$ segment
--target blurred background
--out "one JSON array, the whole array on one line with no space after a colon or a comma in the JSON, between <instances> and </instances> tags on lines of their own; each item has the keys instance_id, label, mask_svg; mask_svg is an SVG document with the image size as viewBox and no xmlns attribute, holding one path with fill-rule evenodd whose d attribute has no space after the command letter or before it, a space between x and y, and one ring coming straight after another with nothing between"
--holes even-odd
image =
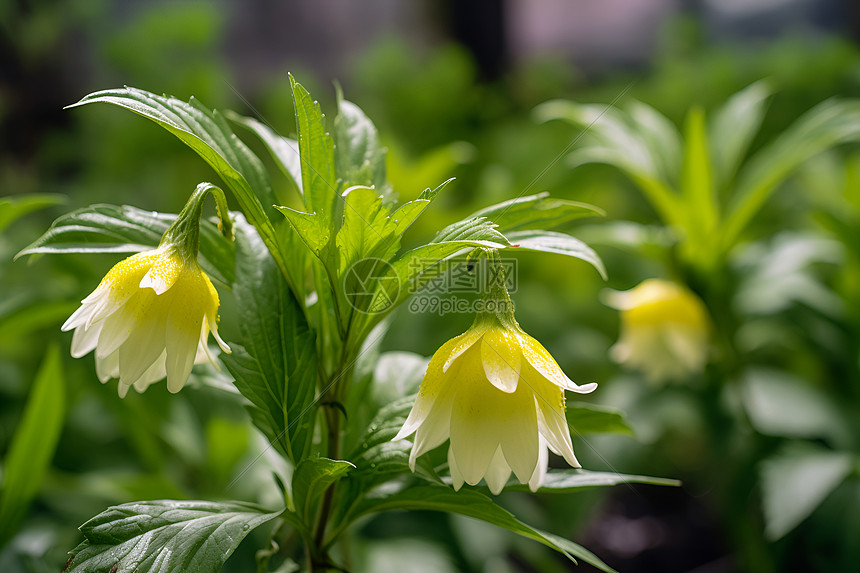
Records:
<instances>
[{"instance_id":1,"label":"blurred background","mask_svg":"<svg viewBox=\"0 0 860 573\"><path fill-rule=\"evenodd\" d=\"M118 257L69 255L10 260L66 211L102 202L177 213L196 184L215 176L192 152L148 121L108 107L63 110L89 92L124 85L201 101L207 106L262 118L286 136L296 133L287 72L292 72L332 117L336 81L377 125L388 151L388 176L402 200L457 177L407 235L406 247L487 204L536 192L596 204L608 215L579 222L570 232L592 242L610 272L606 283L586 263L534 253L518 259L517 316L525 330L546 345L572 380L601 384L588 400L625 411L633 435L590 435L573 439L584 468L680 478L684 487L622 486L559 498L506 493L500 501L534 525L580 542L622 572L860 571L860 430L860 322L855 288L860 284L860 240L856 197L860 192L860 156L856 145L838 147L804 164L768 203L727 265L741 367L717 384L705 375L674 384L654 384L612 362L607 353L619 334L618 312L600 303L602 288L629 289L643 279L671 275L660 244L661 220L629 180L609 166L572 167L562 160L581 131L561 122L540 123L533 114L534 106L555 98L598 104L645 102L680 126L692 105L711 113L741 88L767 77L775 91L752 149L772 139L811 107L831 97L860 98L860 6L854 0L454 0L276 1L0 0L0 210L9 196L30 195L32 212L6 224L0 211L0 459L5 457L46 349L58 347L64 374L60 441L29 509L0 531L0 572L58 572L81 537L75 528L110 504L161 498L277 499L264 465L232 483L261 447L236 400L199 382L172 397L161 384L120 401L113 385L98 385L91 359L71 360L60 326ZM465 518L429 512L380 516L356 529L351 544L357 571L586 572L536 544ZM472 316L417 314L399 310L384 346L428 355L471 323ZM229 560L224 571L255 571L251 538ZM624 241L600 228L628 221L641 239ZM223 311L225 339L238 331L228 305ZM827 222L847 218L847 235ZM799 511L780 512L801 499Z\"/></svg>"}]
</instances>

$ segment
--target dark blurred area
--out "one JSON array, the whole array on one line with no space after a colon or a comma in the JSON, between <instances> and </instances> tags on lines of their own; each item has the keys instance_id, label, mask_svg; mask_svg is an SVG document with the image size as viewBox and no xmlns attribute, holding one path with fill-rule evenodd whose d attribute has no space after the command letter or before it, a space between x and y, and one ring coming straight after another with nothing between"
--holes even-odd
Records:
<instances>
[{"instance_id":1,"label":"dark blurred area","mask_svg":"<svg viewBox=\"0 0 860 573\"><path fill-rule=\"evenodd\" d=\"M66 202L17 222L0 236L0 322L12 292L55 303L80 300L110 265L110 257L66 257L7 263L61 213L103 201L168 212L179 210L196 184L214 176L194 154L142 119L111 109L62 109L91 91L129 85L259 117L287 136L296 132L287 73L292 72L331 113L334 109L334 80L374 120L389 151L388 173L395 190L407 200L455 175L457 180L409 233L422 237L486 204L541 191L598 205L613 219L652 223L654 214L621 176L597 165L572 171L557 159L576 135L560 124L536 124L530 113L537 104L558 97L584 102L643 100L680 125L691 104L710 110L758 78L770 77L778 88L762 129L762 140L819 102L833 96L860 97L860 4L855 0L443 0L320 0L312 2L269 0L1 0L0 5L0 196L34 193L60 194ZM828 517L841 509L832 499L790 536L770 545L744 546L748 532L762 530L755 483L750 475L729 483L712 472L708 456L734 455L740 446L709 453L703 421L713 414L689 407L691 390L671 389L665 402L631 399L631 419L642 424L644 440L599 436L580 458L586 468L683 478L685 488L618 487L563 500L505 494L501 500L547 529L577 540L622 572L697 573L839 571L856 556L847 541L829 553ZM75 528L105 505L142 497L218 495L231 476L229 467L220 482L207 471L208 458L186 455L211 432L227 432L220 420L241 425L241 414L197 389L173 397L156 388L122 402L95 381L90 362L69 361L70 415L46 495L39 499L26 541L8 547L5 559L29 571L57 571L66 550L76 545ZM538 256L522 259L518 311L524 327L546 345L575 380L608 382L595 398L609 400L630 388L606 356L618 326L614 312L596 303L604 283L584 263L556 263ZM452 517L414 518L410 515L380 516L356 534L359 555L372 565L398 536L419 541L415 555L444 553L439 571L586 571L531 544ZM0 329L0 456L5 450L47 340L69 341L58 333L65 307L24 333ZM394 321L385 347L427 354L467 327L472 317L415 315L403 311ZM608 247L600 252L610 270L610 286L627 285L657 268L657 264ZM777 215L764 221L774 232L806 218L787 198ZM857 489L847 485L834 494L856 513ZM802 368L816 360L815 347L790 355ZM748 459L751 468L776 445L769 442ZM500 548L496 553L470 548L462 539ZM129 416L151 416L140 428L130 428ZM754 515L740 524L725 514ZM100 474L81 487L92 467ZM228 563L253 556L249 548ZM229 496L254 493L253 485Z\"/></svg>"}]
</instances>

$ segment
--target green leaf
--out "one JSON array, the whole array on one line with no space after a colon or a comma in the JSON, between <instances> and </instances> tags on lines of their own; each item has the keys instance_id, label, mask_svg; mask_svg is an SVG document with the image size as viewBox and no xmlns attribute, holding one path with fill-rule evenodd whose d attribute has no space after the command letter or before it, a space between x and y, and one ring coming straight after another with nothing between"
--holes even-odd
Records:
<instances>
[{"instance_id":1,"label":"green leaf","mask_svg":"<svg viewBox=\"0 0 860 573\"><path fill-rule=\"evenodd\" d=\"M275 231L269 217L276 200L268 181L262 163L230 129L226 121L218 112L209 110L193 98L187 103L175 98L156 95L139 89L127 87L122 89L104 90L87 95L69 108L96 102L108 103L128 109L153 121L167 130L196 152L217 172L234 194L249 222L257 228L264 242L281 269L286 274L288 268L279 249Z\"/></svg>"},{"instance_id":2,"label":"green leaf","mask_svg":"<svg viewBox=\"0 0 860 573\"><path fill-rule=\"evenodd\" d=\"M633 435L633 431L629 425L623 412L614 408L606 406L601 406L584 402L568 402L566 410L568 425L578 434L612 433L616 434Z\"/></svg>"},{"instance_id":3,"label":"green leaf","mask_svg":"<svg viewBox=\"0 0 860 573\"><path fill-rule=\"evenodd\" d=\"M754 83L730 97L724 105L715 113L709 134L709 147L713 158L714 174L717 184L724 184L733 178L752 141L760 127L764 116L767 98L774 92L766 79Z\"/></svg>"},{"instance_id":4,"label":"green leaf","mask_svg":"<svg viewBox=\"0 0 860 573\"><path fill-rule=\"evenodd\" d=\"M800 117L775 140L755 154L738 173L736 189L731 201L721 237L723 250L727 250L733 246L746 226L768 199L775 188L806 160L836 145L860 139L860 101L831 99L820 104Z\"/></svg>"},{"instance_id":5,"label":"green leaf","mask_svg":"<svg viewBox=\"0 0 860 573\"><path fill-rule=\"evenodd\" d=\"M156 501L131 503L111 507L82 525L81 530L86 540L72 552L73 556L66 569L66 573L118 572L153 573L220 572L224 563L250 531L278 516L279 512L270 513L256 505L239 502L174 501L160 500Z\"/></svg>"},{"instance_id":6,"label":"green leaf","mask_svg":"<svg viewBox=\"0 0 860 573\"><path fill-rule=\"evenodd\" d=\"M336 175L347 187L360 186L374 187L377 195L382 196L385 202L390 198L391 190L386 179L385 149L381 145L376 127L358 106L342 97L338 89L338 112L334 122L335 161Z\"/></svg>"},{"instance_id":7,"label":"green leaf","mask_svg":"<svg viewBox=\"0 0 860 573\"><path fill-rule=\"evenodd\" d=\"M323 251L329 242L330 236L328 228L324 227L322 219L318 215L311 213L306 213L282 206L276 206L276 209L284 215L292 226L296 233L302 240L307 247L318 257L322 257Z\"/></svg>"},{"instance_id":8,"label":"green leaf","mask_svg":"<svg viewBox=\"0 0 860 573\"><path fill-rule=\"evenodd\" d=\"M6 197L0 200L0 234L13 222L31 212L59 204L64 203L67 199L64 195L54 194L23 194Z\"/></svg>"},{"instance_id":9,"label":"green leaf","mask_svg":"<svg viewBox=\"0 0 860 573\"><path fill-rule=\"evenodd\" d=\"M433 240L432 243L439 243L461 241L474 241L487 242L489 247L500 248L510 245L508 239L496 229L498 225L484 217L470 217L450 225L441 230Z\"/></svg>"},{"instance_id":10,"label":"green leaf","mask_svg":"<svg viewBox=\"0 0 860 573\"><path fill-rule=\"evenodd\" d=\"M344 192L344 215L343 224L336 237L339 261L337 266L338 276L343 277L347 269L362 258L376 258L388 261L399 248L399 235L397 235L397 226L383 205L383 201L376 190L366 187L353 187Z\"/></svg>"},{"instance_id":11,"label":"green leaf","mask_svg":"<svg viewBox=\"0 0 860 573\"><path fill-rule=\"evenodd\" d=\"M676 187L679 183L678 176L681 170L682 158L681 137L675 125L667 118L652 107L633 99L627 106L630 121L636 128L639 134L646 143L654 157L655 170L661 180L665 181L669 187Z\"/></svg>"},{"instance_id":12,"label":"green leaf","mask_svg":"<svg viewBox=\"0 0 860 573\"><path fill-rule=\"evenodd\" d=\"M477 491L471 490L463 490L456 492L447 487L428 485L415 487L389 494L383 494L378 497L367 497L359 503L351 517L354 519L362 515L395 510L432 510L459 514L478 519L509 530L519 535L539 542L563 554L575 562L578 557L603 571L609 573L614 571L591 552L579 545L570 541L527 525L503 508L495 504L491 498Z\"/></svg>"},{"instance_id":13,"label":"green leaf","mask_svg":"<svg viewBox=\"0 0 860 573\"><path fill-rule=\"evenodd\" d=\"M825 394L808 383L788 373L762 368L748 370L742 381L742 400L749 419L754 428L762 434L775 436L817 438L826 437L839 439L844 431L841 416L835 405Z\"/></svg>"},{"instance_id":14,"label":"green leaf","mask_svg":"<svg viewBox=\"0 0 860 573\"><path fill-rule=\"evenodd\" d=\"M719 219L719 213L709 151L704 110L695 106L688 114L685 131L685 144L681 186L681 191L684 198L687 215L683 227L695 245L707 245L713 243L713 235Z\"/></svg>"},{"instance_id":15,"label":"green leaf","mask_svg":"<svg viewBox=\"0 0 860 573\"><path fill-rule=\"evenodd\" d=\"M568 164L573 167L590 162L600 162L615 166L633 180L642 190L657 212L666 223L674 225L684 222L679 194L673 191L671 183L660 167L666 162L653 147L649 139L653 139L653 135L644 135L636 120L622 110L607 105L587 105L561 100L554 100L540 105L535 110L535 116L540 121L560 119L582 128L594 140L594 144L574 151L568 157Z\"/></svg>"},{"instance_id":16,"label":"green leaf","mask_svg":"<svg viewBox=\"0 0 860 573\"><path fill-rule=\"evenodd\" d=\"M824 500L851 472L855 462L849 453L830 451L808 445L792 444L760 464L766 537L772 541L778 540L793 529L810 515Z\"/></svg>"},{"instance_id":17,"label":"green leaf","mask_svg":"<svg viewBox=\"0 0 860 573\"><path fill-rule=\"evenodd\" d=\"M334 233L338 196L336 183L334 143L327 132L319 104L313 100L307 90L290 75L290 79L296 113L298 140L301 162L302 181L306 210L317 215L319 219L319 228L329 230L330 235Z\"/></svg>"},{"instance_id":18,"label":"green leaf","mask_svg":"<svg viewBox=\"0 0 860 573\"><path fill-rule=\"evenodd\" d=\"M19 523L25 516L31 502L37 493L50 464L60 436L65 416L65 383L59 351L55 345L50 345L38 372L23 413L21 421L16 430L5 459L2 486L0 493L0 548L17 532Z\"/></svg>"},{"instance_id":19,"label":"green leaf","mask_svg":"<svg viewBox=\"0 0 860 573\"><path fill-rule=\"evenodd\" d=\"M281 136L264 124L254 118L241 116L229 111L224 114L232 121L248 129L259 138L270 152L278 167L291 183L292 182L299 193L303 193L302 181L301 162L297 140Z\"/></svg>"},{"instance_id":20,"label":"green leaf","mask_svg":"<svg viewBox=\"0 0 860 573\"><path fill-rule=\"evenodd\" d=\"M547 473L541 488L537 491L544 493L571 493L597 487L603 487L634 483L665 486L680 486L681 482L673 479L636 475L621 474L616 472L597 472L582 470L552 470ZM524 491L528 491L528 484L513 483L505 487L508 489Z\"/></svg>"},{"instance_id":21,"label":"green leaf","mask_svg":"<svg viewBox=\"0 0 860 573\"><path fill-rule=\"evenodd\" d=\"M512 243L510 248L567 255L582 260L592 265L600 274L602 278L607 279L605 268L598 254L582 241L566 234L549 231L519 231L508 233L508 238Z\"/></svg>"},{"instance_id":22,"label":"green leaf","mask_svg":"<svg viewBox=\"0 0 860 573\"><path fill-rule=\"evenodd\" d=\"M164 232L176 218L176 214L163 214L127 206L97 204L70 212L59 217L43 235L15 256L20 256L44 253L132 253L157 247ZM235 281L235 245L221 234L215 225L203 219L201 223L199 264L209 275L229 287Z\"/></svg>"},{"instance_id":23,"label":"green leaf","mask_svg":"<svg viewBox=\"0 0 860 573\"><path fill-rule=\"evenodd\" d=\"M222 359L235 378L237 388L260 412L261 418L256 418L255 423L264 419L267 424L259 428L271 438L271 431L281 437L288 457L295 462L305 456L312 438L314 415L312 409L316 380L316 354L314 333L309 329L302 310L254 229L241 220L237 220L237 276L234 293L238 301L237 310L242 338L247 353L237 352L235 356L222 355Z\"/></svg>"},{"instance_id":24,"label":"green leaf","mask_svg":"<svg viewBox=\"0 0 860 573\"><path fill-rule=\"evenodd\" d=\"M606 215L603 211L596 207L588 204L560 199L550 198L548 193L542 193L531 196L520 197L487 207L472 214L469 218L483 217L495 223L500 231L506 233L513 231L531 229L549 229L563 225L571 221L584 217Z\"/></svg>"},{"instance_id":25,"label":"green leaf","mask_svg":"<svg viewBox=\"0 0 860 573\"><path fill-rule=\"evenodd\" d=\"M351 462L318 457L320 458L305 458L298 465L293 476L292 486L297 513L309 524L314 517L314 512L317 502L326 490L330 486L350 472L355 467Z\"/></svg>"}]
</instances>

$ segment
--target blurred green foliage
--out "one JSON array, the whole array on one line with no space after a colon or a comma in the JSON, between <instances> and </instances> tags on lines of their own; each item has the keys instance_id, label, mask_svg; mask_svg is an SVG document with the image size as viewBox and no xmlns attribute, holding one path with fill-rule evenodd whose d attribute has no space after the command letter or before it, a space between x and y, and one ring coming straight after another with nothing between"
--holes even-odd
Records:
<instances>
[{"instance_id":1,"label":"blurred green foliage","mask_svg":"<svg viewBox=\"0 0 860 573\"><path fill-rule=\"evenodd\" d=\"M751 369L725 387L699 381L656 389L621 371L606 356L619 331L616 312L597 303L602 287L627 288L642 279L663 274L664 235L656 214L629 181L607 166L589 165L571 170L559 158L579 134L561 123L539 124L531 117L534 106L554 98L606 104L618 96L648 103L679 126L693 104L710 113L747 85L766 77L775 91L750 150L758 150L814 105L832 96L860 97L860 49L842 38L789 37L765 44L709 44L695 21L679 20L666 27L656 57L647 70L613 71L592 78L558 57L523 62L495 84L477 83L475 66L465 50L451 44L420 53L403 40L381 39L340 82L380 128L394 190L405 201L453 176L457 178L405 237L428 237L445 224L488 203L539 192L600 205L608 217L574 223L581 235L607 233L601 226L616 225L629 239L598 247L611 277L606 284L586 265L536 254L521 256L515 300L523 327L541 341L576 382L599 381L598 402L627 411L636 438L594 436L575 442L585 468L680 477L694 501L682 503L674 518L691 511L708 523L696 545L713 561L727 554L740 571L851 571L859 564L857 503L860 402L860 233L860 157L854 149L836 149L805 164L753 221L750 237L728 256L727 276L738 283L729 307L742 318L735 340ZM28 511L0 555L0 571L56 572L79 539L75 527L110 504L142 499L221 496L258 501L275 500L265 448L215 371L196 370L190 387L173 397L161 385L120 400L112 388L97 384L92 361L44 353L50 346L69 347L58 327L116 259L112 256L51 256L11 263L12 256L40 235L61 212L102 202L178 212L192 186L212 173L195 155L151 125L114 110L59 111L83 94L105 86L128 84L197 98L211 106L257 116L281 130L292 124L287 70L252 94L253 111L231 90L231 72L218 51L226 16L216 3L192 2L149 4L42 0L22 9L18 3L0 3L0 27L13 84L0 91L0 194L0 417L1 501L16 478L5 467L16 454L15 433L26 424L49 369L61 369L65 389L54 412L65 412L61 435L43 476ZM520 540L461 517L436 514L378 516L351 535L358 571L402 570L425 556L432 571L563 571L564 563ZM505 493L501 500L536 525L588 542L611 565L633 572L646 555L613 550L600 524L626 517L594 493L548 500ZM394 319L384 347L427 355L469 323L472 317L413 314L404 309ZM678 500L625 498L623 492L614 497L658 514ZM254 557L245 542L224 570L249 571ZM334 99L328 78L317 78L310 91ZM222 308L223 330L237 331L235 309ZM593 521L582 532L570 531L572 524L590 515ZM801 497L805 502L791 513L784 500ZM660 570L680 571L680 557Z\"/></svg>"}]
</instances>

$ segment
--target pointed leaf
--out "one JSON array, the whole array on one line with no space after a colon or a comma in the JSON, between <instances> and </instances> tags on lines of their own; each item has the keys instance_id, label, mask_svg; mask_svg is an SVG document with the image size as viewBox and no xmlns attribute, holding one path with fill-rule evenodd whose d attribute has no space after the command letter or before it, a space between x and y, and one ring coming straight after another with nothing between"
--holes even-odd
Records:
<instances>
[{"instance_id":1,"label":"pointed leaf","mask_svg":"<svg viewBox=\"0 0 860 573\"><path fill-rule=\"evenodd\" d=\"M716 227L719 217L717 198L714 186L710 155L709 154L704 112L701 108L693 107L688 115L685 132L685 149L681 189L687 211L684 228L689 236L699 243L713 241L712 235Z\"/></svg>"},{"instance_id":2,"label":"pointed leaf","mask_svg":"<svg viewBox=\"0 0 860 573\"><path fill-rule=\"evenodd\" d=\"M275 431L288 437L288 456L294 461L303 458L310 444L314 415L311 407L314 398L316 379L316 351L314 334L309 329L302 310L253 227L239 220L237 224L237 276L233 294L242 303L237 305L240 331L247 355L222 355L222 360L237 380L237 387L249 401L264 412L276 425Z\"/></svg>"},{"instance_id":3,"label":"pointed leaf","mask_svg":"<svg viewBox=\"0 0 860 573\"><path fill-rule=\"evenodd\" d=\"M860 101L831 99L820 104L799 118L775 140L755 154L738 173L736 190L731 201L722 234L724 251L732 247L745 227L760 209L778 185L805 161L823 151L840 144L860 140Z\"/></svg>"},{"instance_id":4,"label":"pointed leaf","mask_svg":"<svg viewBox=\"0 0 860 573\"><path fill-rule=\"evenodd\" d=\"M297 141L277 134L273 129L254 118L241 116L231 111L224 114L232 121L246 128L259 137L271 154L279 168L294 185L299 193L303 192L301 173L301 161Z\"/></svg>"},{"instance_id":5,"label":"pointed leaf","mask_svg":"<svg viewBox=\"0 0 860 573\"><path fill-rule=\"evenodd\" d=\"M213 502L160 500L156 501L132 503L111 507L82 525L81 530L87 540L73 551L73 557L64 569L65 573L82 573L118 571L140 573L184 573L188 571L219 573L227 559L251 530L277 517L279 513L268 513L265 509L248 503L236 502L217 503Z\"/></svg>"},{"instance_id":6,"label":"pointed leaf","mask_svg":"<svg viewBox=\"0 0 860 573\"><path fill-rule=\"evenodd\" d=\"M208 109L193 98L187 103L175 98L157 95L135 88L128 87L120 89L105 90L90 94L68 108L99 102L110 103L130 110L155 122L173 134L200 155L221 177L234 194L249 222L257 228L265 244L273 254L283 272L287 270L278 248L275 232L269 217L276 201L261 161L233 134L224 118L218 113Z\"/></svg>"},{"instance_id":7,"label":"pointed leaf","mask_svg":"<svg viewBox=\"0 0 860 573\"><path fill-rule=\"evenodd\" d=\"M509 248L560 254L573 257L589 263L606 279L606 271L601 259L590 247L580 240L565 234L548 231L536 231L520 231L508 233L508 238L512 244Z\"/></svg>"},{"instance_id":8,"label":"pointed leaf","mask_svg":"<svg viewBox=\"0 0 860 573\"><path fill-rule=\"evenodd\" d=\"M764 117L767 99L774 92L766 79L754 83L735 94L715 113L709 135L709 145L713 159L714 173L717 184L722 184L732 179L758 130Z\"/></svg>"},{"instance_id":9,"label":"pointed leaf","mask_svg":"<svg viewBox=\"0 0 860 573\"><path fill-rule=\"evenodd\" d=\"M607 433L633 435L633 430L629 425L623 412L615 408L582 402L568 402L566 408L566 415L569 427L578 435L584 434Z\"/></svg>"},{"instance_id":10,"label":"pointed leaf","mask_svg":"<svg viewBox=\"0 0 860 573\"><path fill-rule=\"evenodd\" d=\"M497 245L496 248L501 248L510 244L503 234L496 229L498 225L484 217L470 217L445 227L439 232L432 242L437 243L463 241L475 241L488 242Z\"/></svg>"},{"instance_id":11,"label":"pointed leaf","mask_svg":"<svg viewBox=\"0 0 860 573\"><path fill-rule=\"evenodd\" d=\"M501 232L506 233L511 231L531 229L550 229L580 218L605 214L602 210L589 204L559 199L550 198L548 193L540 193L535 195L517 198L484 208L472 214L469 218L484 217L496 224Z\"/></svg>"},{"instance_id":12,"label":"pointed leaf","mask_svg":"<svg viewBox=\"0 0 860 573\"><path fill-rule=\"evenodd\" d=\"M761 463L763 506L766 524L765 535L772 541L779 539L792 530L810 515L824 500L852 471L854 461L850 454L843 452L834 452L811 446L800 447L788 447Z\"/></svg>"},{"instance_id":13,"label":"pointed leaf","mask_svg":"<svg viewBox=\"0 0 860 573\"><path fill-rule=\"evenodd\" d=\"M338 90L338 112L334 122L335 157L337 178L343 180L348 187L360 185L376 188L377 195L382 196L385 202L390 198L391 190L386 180L385 150L380 143L377 130L372 122L356 104L342 98L342 94Z\"/></svg>"},{"instance_id":14,"label":"pointed leaf","mask_svg":"<svg viewBox=\"0 0 860 573\"><path fill-rule=\"evenodd\" d=\"M29 506L41 486L42 480L50 465L63 426L65 415L65 384L59 350L55 345L50 345L38 372L23 413L21 421L16 429L3 465L3 479L0 494L0 548L18 531L18 525L25 516Z\"/></svg>"},{"instance_id":15,"label":"pointed leaf","mask_svg":"<svg viewBox=\"0 0 860 573\"><path fill-rule=\"evenodd\" d=\"M298 465L293 476L293 492L297 513L304 518L306 522L310 522L314 517L313 512L317 502L325 491L329 487L352 470L355 466L351 462L321 458L305 458Z\"/></svg>"},{"instance_id":16,"label":"pointed leaf","mask_svg":"<svg viewBox=\"0 0 860 573\"><path fill-rule=\"evenodd\" d=\"M328 230L333 233L338 196L336 184L334 145L331 137L327 132L319 103L313 100L307 90L290 75L294 106L295 106L303 188L306 211L318 215L320 228Z\"/></svg>"},{"instance_id":17,"label":"pointed leaf","mask_svg":"<svg viewBox=\"0 0 860 573\"><path fill-rule=\"evenodd\" d=\"M66 196L58 194L20 194L6 197L0 200L0 234L13 222L31 212L55 205L63 203L67 200Z\"/></svg>"},{"instance_id":18,"label":"pointed leaf","mask_svg":"<svg viewBox=\"0 0 860 573\"><path fill-rule=\"evenodd\" d=\"M157 247L164 232L176 218L176 214L165 214L147 211L128 206L98 204L70 212L58 218L42 236L19 253L16 257L42 253L132 253ZM201 219L199 263L206 273L228 286L233 285L234 275L235 245L225 238L215 225L208 221Z\"/></svg>"},{"instance_id":19,"label":"pointed leaf","mask_svg":"<svg viewBox=\"0 0 860 573\"><path fill-rule=\"evenodd\" d=\"M431 510L455 513L478 519L509 530L519 535L539 542L563 554L575 562L576 558L584 560L602 571L609 573L614 571L596 556L578 544L532 527L519 520L506 510L495 504L491 498L477 491L471 490L463 490L456 492L447 487L429 485L414 487L394 493L377 497L369 497L360 502L351 517L353 519L365 514L396 510Z\"/></svg>"}]
</instances>

